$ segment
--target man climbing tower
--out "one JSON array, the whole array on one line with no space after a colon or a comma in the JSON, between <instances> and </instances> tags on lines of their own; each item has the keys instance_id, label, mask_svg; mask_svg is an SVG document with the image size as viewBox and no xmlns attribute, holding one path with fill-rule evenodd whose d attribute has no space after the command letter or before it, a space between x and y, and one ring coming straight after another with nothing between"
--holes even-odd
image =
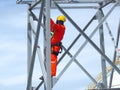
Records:
<instances>
[{"instance_id":1,"label":"man climbing tower","mask_svg":"<svg viewBox=\"0 0 120 90\"><path fill-rule=\"evenodd\" d=\"M52 34L51 41L51 76L56 76L57 62L57 57L60 52L62 48L61 47L61 40L62 40L65 33L65 28L64 23L66 20L65 16L61 15L57 17L56 24L51 18L50 21L50 29Z\"/></svg>"}]
</instances>

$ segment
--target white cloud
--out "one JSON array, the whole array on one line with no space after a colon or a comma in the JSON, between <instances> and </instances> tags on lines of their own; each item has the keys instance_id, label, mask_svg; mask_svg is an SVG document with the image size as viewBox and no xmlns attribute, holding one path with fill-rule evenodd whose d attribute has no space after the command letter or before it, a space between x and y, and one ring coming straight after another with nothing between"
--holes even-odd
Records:
<instances>
[{"instance_id":1,"label":"white cloud","mask_svg":"<svg viewBox=\"0 0 120 90\"><path fill-rule=\"evenodd\" d=\"M11 16L6 15L2 16L1 20L0 20L0 23L2 25L2 28L8 28L8 30L10 30L10 27L12 29L18 30L21 29L21 30L26 27L27 24L26 24L26 22L27 21L25 17L27 17L25 16L25 13L18 13L18 15L17 14L7 13L7 14L11 14ZM16 11L15 13L17 13ZM5 20L5 19L7 19ZM6 20L8 20L6 21ZM6 27L6 26L8 26Z\"/></svg>"},{"instance_id":2,"label":"white cloud","mask_svg":"<svg viewBox=\"0 0 120 90\"><path fill-rule=\"evenodd\" d=\"M23 75L19 75L10 77L0 78L0 85L7 87L15 86L18 85L22 84L26 84L26 74L21 74Z\"/></svg>"}]
</instances>

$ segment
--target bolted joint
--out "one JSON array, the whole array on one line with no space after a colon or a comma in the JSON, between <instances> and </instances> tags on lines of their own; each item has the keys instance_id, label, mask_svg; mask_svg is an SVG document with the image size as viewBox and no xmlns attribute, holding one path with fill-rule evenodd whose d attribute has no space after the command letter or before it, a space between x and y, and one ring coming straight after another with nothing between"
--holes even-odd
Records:
<instances>
[{"instance_id":1,"label":"bolted joint","mask_svg":"<svg viewBox=\"0 0 120 90\"><path fill-rule=\"evenodd\" d=\"M95 16L95 19L99 19L100 17L104 17L103 11L101 10L99 10Z\"/></svg>"}]
</instances>

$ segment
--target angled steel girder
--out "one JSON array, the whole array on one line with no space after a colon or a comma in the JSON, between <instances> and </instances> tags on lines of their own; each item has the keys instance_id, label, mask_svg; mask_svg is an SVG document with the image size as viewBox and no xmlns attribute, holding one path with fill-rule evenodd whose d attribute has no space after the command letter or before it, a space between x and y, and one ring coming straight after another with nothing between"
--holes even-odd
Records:
<instances>
[{"instance_id":1,"label":"angled steel girder","mask_svg":"<svg viewBox=\"0 0 120 90\"><path fill-rule=\"evenodd\" d=\"M104 86L104 88L107 88L107 78L106 67L106 63L105 59L101 54L101 64L102 70L103 82L102 82ZM102 24L99 29L99 32L100 36L99 34L100 38L100 47L101 51L105 54L105 49L104 45L105 47L104 42L104 35L103 28L103 24ZM98 18L98 22L102 21L101 20L104 16L102 9L99 9L98 12L97 16Z\"/></svg>"},{"instance_id":2,"label":"angled steel girder","mask_svg":"<svg viewBox=\"0 0 120 90\"><path fill-rule=\"evenodd\" d=\"M40 30L40 28L42 17L43 8L40 9L39 19L38 26L37 25L37 30L35 38L34 46L32 55L27 57L31 57L30 58L28 61L30 65L29 64L28 73L28 77L27 86L27 90L31 90L32 77L34 65L36 53L38 42ZM42 6L44 3L45 2L42 2Z\"/></svg>"},{"instance_id":3,"label":"angled steel girder","mask_svg":"<svg viewBox=\"0 0 120 90\"><path fill-rule=\"evenodd\" d=\"M43 76L44 82L45 83L44 86L45 90L51 90L51 71L50 67L51 69L50 58L50 44L47 43L50 43L50 32L49 28L50 30L49 26L50 28L50 23L48 23L50 19L50 3L49 3L50 1L48 0L44 1L46 0L42 0L41 3L41 7L42 7L39 12L38 22L37 25L37 29L35 35L35 39L34 43L33 52L30 50L32 50L31 47L32 49L31 44L32 44L31 41L31 32L29 35L29 31L30 31L30 33L33 28L31 23L30 25L31 18L27 18L29 19L28 22L28 53L31 53L29 54L28 55L28 77L27 86L27 90L32 90L32 77L34 65L36 54L38 46L38 43L40 30L42 18L42 16L45 20L44 25L46 28L44 28L44 44L45 42L44 49L44 54L45 52L44 56L45 54L44 59L44 63L45 63L43 67L43 64L42 59L41 61L42 69L44 70L42 70L44 74ZM30 17L31 13L33 16L33 12L32 14L29 8L28 11L29 13L28 17ZM45 10L46 12L46 16L43 16L43 11ZM46 7L45 9L43 8ZM43 58L39 58L41 59Z\"/></svg>"},{"instance_id":4,"label":"angled steel girder","mask_svg":"<svg viewBox=\"0 0 120 90\"><path fill-rule=\"evenodd\" d=\"M116 50L118 47L120 35L120 21L119 19L119 23L117 35L115 46L114 54L113 59L113 63L115 63L115 62L116 58L115 60L117 51ZM111 88L113 80L112 82L113 77L114 69L113 67L112 72L110 77L109 88Z\"/></svg>"}]
</instances>

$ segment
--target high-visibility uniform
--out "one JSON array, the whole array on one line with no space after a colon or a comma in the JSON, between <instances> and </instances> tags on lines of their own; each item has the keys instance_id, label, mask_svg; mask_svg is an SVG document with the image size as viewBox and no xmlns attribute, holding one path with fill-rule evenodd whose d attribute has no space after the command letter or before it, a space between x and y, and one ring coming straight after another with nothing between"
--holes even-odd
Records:
<instances>
[{"instance_id":1,"label":"high-visibility uniform","mask_svg":"<svg viewBox=\"0 0 120 90\"><path fill-rule=\"evenodd\" d=\"M50 29L53 34L51 38L51 76L55 76L56 75L57 63L57 56L61 48L59 44L60 44L60 43L63 38L65 31L65 26L63 25L54 23L54 22L51 18L50 20Z\"/></svg>"}]
</instances>

